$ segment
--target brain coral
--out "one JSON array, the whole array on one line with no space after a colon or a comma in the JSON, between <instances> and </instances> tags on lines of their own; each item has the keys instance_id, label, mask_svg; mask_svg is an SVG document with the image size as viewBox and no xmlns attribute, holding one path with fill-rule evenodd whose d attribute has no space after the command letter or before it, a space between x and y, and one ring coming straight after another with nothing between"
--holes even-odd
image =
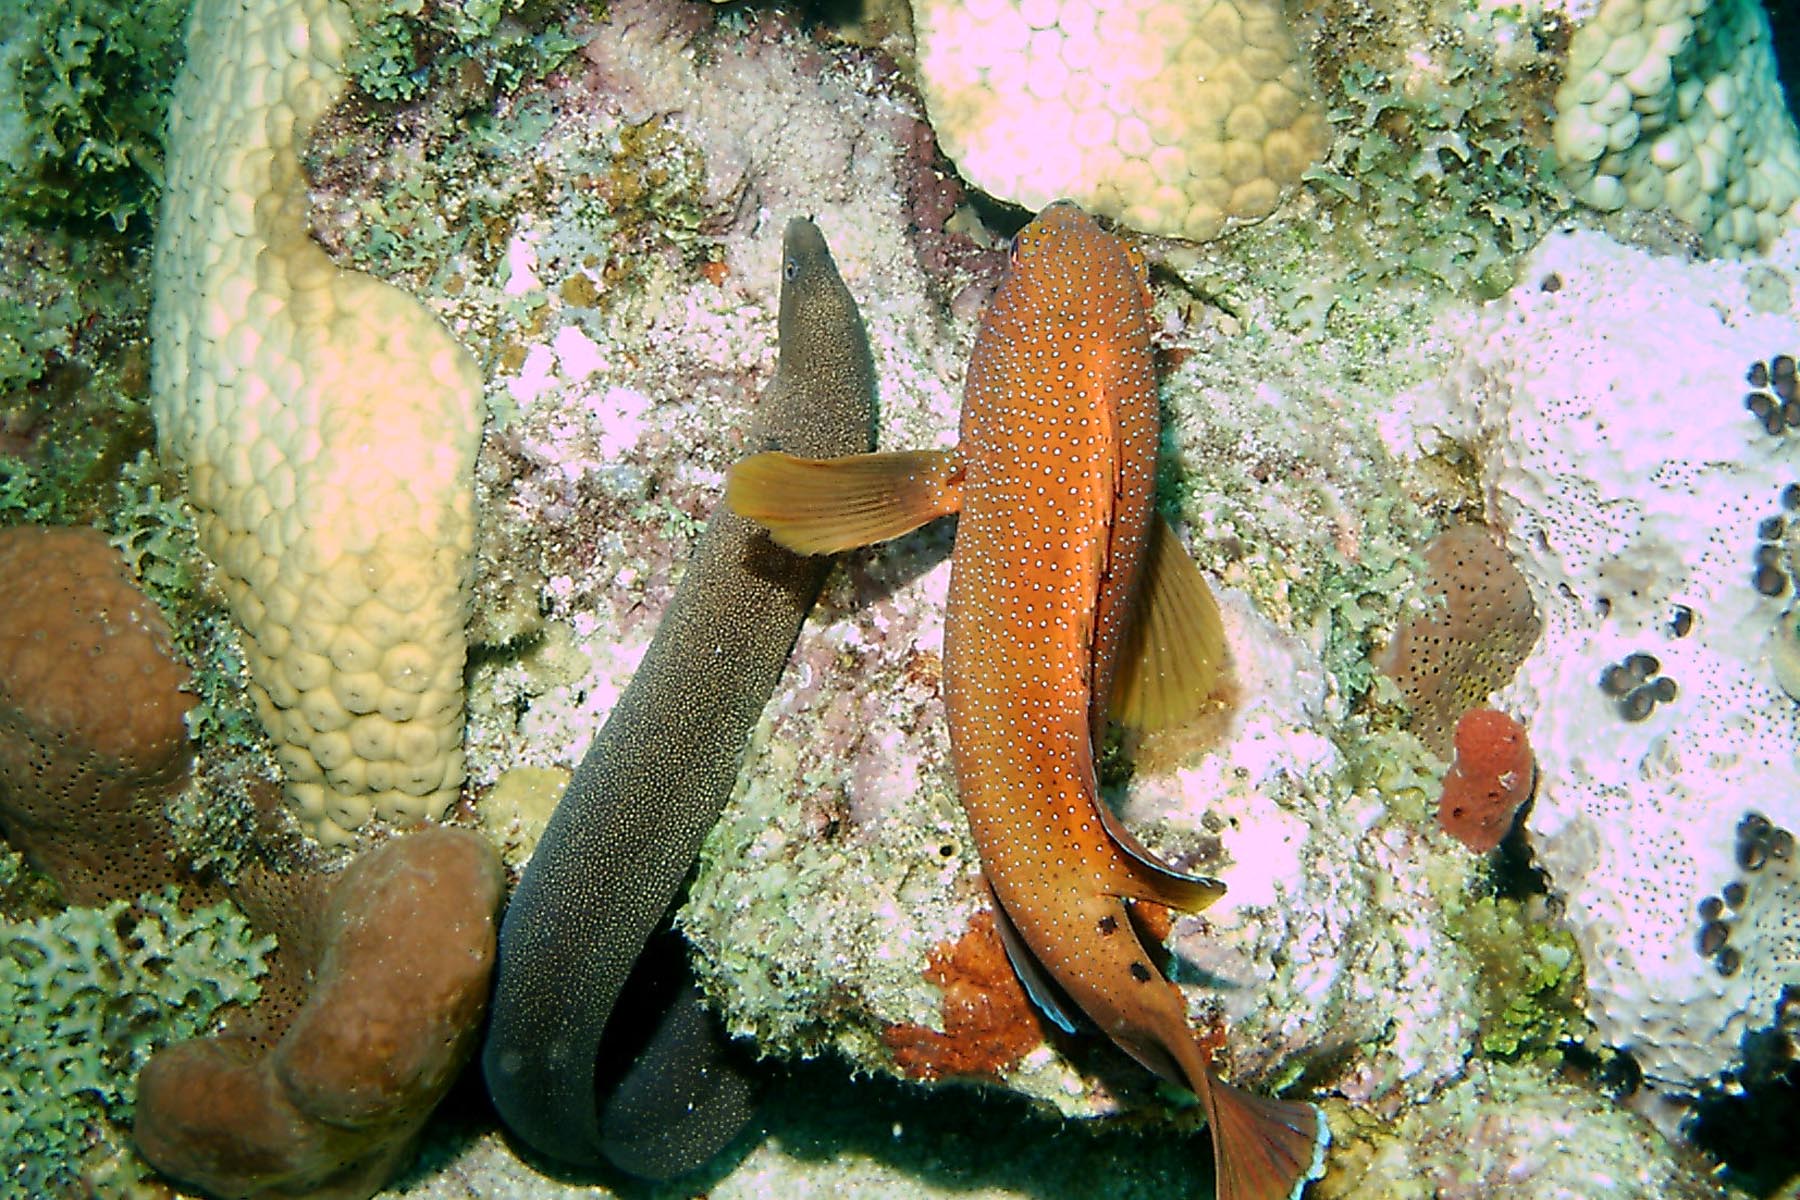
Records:
<instances>
[{"instance_id":1,"label":"brain coral","mask_svg":"<svg viewBox=\"0 0 1800 1200\"><path fill-rule=\"evenodd\" d=\"M158 799L180 781L189 761L184 716L193 701L183 690L189 671L174 658L169 629L157 607L137 589L120 556L95 529L23 526L0 531L0 832L61 885L65 899L80 905L133 897L173 877Z\"/></svg>"},{"instance_id":2,"label":"brain coral","mask_svg":"<svg viewBox=\"0 0 1800 1200\"><path fill-rule=\"evenodd\" d=\"M1800 794L1794 787L1800 708L1778 685L1767 651L1792 589L1762 578L1758 563L1800 475L1786 438L1770 436L1743 402L1751 366L1800 345L1792 298L1800 279L1800 235L1779 241L1770 260L1754 266L1653 257L1589 233L1553 236L1526 262L1526 281L1490 312L1469 344L1487 489L1544 618L1544 636L1499 700L1530 729L1540 782L1526 830L1583 952L1590 1014L1607 1042L1631 1050L1644 1071L1646 1105L1671 1123L1685 1111L1654 1099L1696 1090L1735 1062L1745 1033L1772 1022L1784 975L1791 982L1796 893L1757 884L1757 901L1736 914L1728 941L1744 958L1723 971L1706 939L1702 902L1742 876L1737 830L1751 808L1777 828L1800 829ZM1647 682L1653 703L1623 704Z\"/></svg>"},{"instance_id":3,"label":"brain coral","mask_svg":"<svg viewBox=\"0 0 1800 1200\"><path fill-rule=\"evenodd\" d=\"M163 452L185 466L203 547L218 565L231 608L243 631L255 698L286 773L289 799L303 824L324 842L342 842L372 815L403 822L441 813L460 786L464 637L473 531L473 462L480 431L480 377L472 360L428 311L396 288L335 266L310 238L298 146L336 95L349 18L337 0L200 1L191 16L187 64L177 84L168 126L167 188L154 257L153 408Z\"/></svg>"},{"instance_id":4,"label":"brain coral","mask_svg":"<svg viewBox=\"0 0 1800 1200\"><path fill-rule=\"evenodd\" d=\"M1602 210L1667 210L1694 228L1713 253L1744 253L1763 249L1800 217L1800 144L1777 77L1767 14L1755 0L1606 0L1571 39L1563 84L1556 94L1553 139L1562 177L1583 201Z\"/></svg>"},{"instance_id":5,"label":"brain coral","mask_svg":"<svg viewBox=\"0 0 1800 1200\"><path fill-rule=\"evenodd\" d=\"M920 79L935 130L964 177L986 192L1036 211L1061 196L1147 232L1204 241L1232 224L1264 218L1326 148L1329 132L1277 0L976 0L918 0L914 7Z\"/></svg>"}]
</instances>

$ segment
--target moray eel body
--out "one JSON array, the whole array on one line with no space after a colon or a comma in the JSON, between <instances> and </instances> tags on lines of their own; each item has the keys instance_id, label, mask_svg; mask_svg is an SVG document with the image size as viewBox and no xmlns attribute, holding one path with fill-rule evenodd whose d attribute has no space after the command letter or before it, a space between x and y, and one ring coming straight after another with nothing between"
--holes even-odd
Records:
<instances>
[{"instance_id":1,"label":"moray eel body","mask_svg":"<svg viewBox=\"0 0 1800 1200\"><path fill-rule=\"evenodd\" d=\"M504 915L490 1029L481 1062L500 1117L519 1138L544 1156L589 1167L608 1162L637 1174L663 1179L702 1165L749 1120L749 1085L723 1054L717 1031L686 978L684 950L654 969L639 956L665 919L734 785L750 733L775 685L830 563L782 549L755 525L720 506L707 525L643 661L571 779ZM816 226L796 218L784 233L778 369L751 431L751 445L809 457L856 453L872 446L874 374L860 315ZM641 1061L599 1062L603 1036L643 1047ZM620 997L635 968L644 986Z\"/></svg>"},{"instance_id":2,"label":"moray eel body","mask_svg":"<svg viewBox=\"0 0 1800 1200\"><path fill-rule=\"evenodd\" d=\"M1073 1029L1072 1006L1148 1068L1194 1089L1212 1124L1219 1200L1278 1200L1298 1194L1321 1167L1326 1130L1316 1107L1257 1097L1221 1082L1187 1022L1183 996L1162 976L1129 919L1133 901L1196 911L1222 893L1223 886L1161 864L1118 823L1098 795L1094 752L1107 712L1128 709L1140 724L1162 724L1192 712L1191 696L1212 691L1222 647L1217 612L1202 579L1151 505L1159 427L1143 258L1066 201L1047 209L1015 239L1011 268L984 316L970 364L956 453L887 454L818 465L766 454L738 465L728 486L728 503L766 523L778 541L816 552L903 531L944 512L959 511L945 628L945 698L958 790L1022 980L1051 1017Z\"/></svg>"}]
</instances>

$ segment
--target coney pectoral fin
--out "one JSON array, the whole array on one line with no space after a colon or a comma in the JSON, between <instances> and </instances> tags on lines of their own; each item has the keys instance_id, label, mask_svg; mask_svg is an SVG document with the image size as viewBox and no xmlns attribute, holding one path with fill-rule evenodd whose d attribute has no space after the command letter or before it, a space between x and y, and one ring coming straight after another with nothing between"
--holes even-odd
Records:
<instances>
[{"instance_id":1,"label":"coney pectoral fin","mask_svg":"<svg viewBox=\"0 0 1800 1200\"><path fill-rule=\"evenodd\" d=\"M1217 879L1183 872L1161 860L1129 831L1103 800L1095 804L1105 830L1129 861L1133 876L1130 887L1120 891L1128 899L1153 901L1180 912L1195 913L1202 911L1226 893L1226 886Z\"/></svg>"},{"instance_id":2,"label":"coney pectoral fin","mask_svg":"<svg viewBox=\"0 0 1800 1200\"><path fill-rule=\"evenodd\" d=\"M1144 731L1175 726L1199 714L1222 687L1227 654L1221 617L1211 589L1165 519L1158 517L1152 524L1146 550L1141 590L1121 652L1110 705L1110 716L1123 725Z\"/></svg>"},{"instance_id":3,"label":"coney pectoral fin","mask_svg":"<svg viewBox=\"0 0 1800 1200\"><path fill-rule=\"evenodd\" d=\"M774 451L754 455L735 464L728 475L725 498L733 512L766 528L778 544L802 554L833 553L896 537L961 508L960 477L951 454L945 451L885 452L812 460Z\"/></svg>"}]
</instances>

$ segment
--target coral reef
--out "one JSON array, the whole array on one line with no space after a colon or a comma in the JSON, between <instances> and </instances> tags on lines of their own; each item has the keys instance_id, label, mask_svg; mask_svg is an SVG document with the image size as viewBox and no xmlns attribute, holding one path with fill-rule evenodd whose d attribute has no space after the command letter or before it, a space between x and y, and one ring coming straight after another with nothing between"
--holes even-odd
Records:
<instances>
[{"instance_id":1,"label":"coral reef","mask_svg":"<svg viewBox=\"0 0 1800 1200\"><path fill-rule=\"evenodd\" d=\"M1234 1078L1339 1095L1340 1193L1714 1193L1655 1136L1578 1075L1573 1040L1622 1045L1644 1070L1639 1100L1672 1130L1694 1096L1740 1102L1727 1121L1761 1131L1792 1023L1793 870L1785 861L1800 668L1800 478L1793 474L1795 248L1738 268L1656 258L1583 235L1522 258L1576 189L1618 238L1752 254L1789 223L1794 131L1764 83L1768 47L1753 4L1315 4L1290 27L1330 112L1335 142L1280 214L1194 250L1149 240L1167 427L1158 502L1220 592L1233 668L1225 706L1179 734L1106 747L1108 797L1150 846L1231 889L1203 918L1178 918L1165 940L1192 1021L1231 1024ZM345 281L311 246L407 286L491 356L491 434L478 462L479 550L466 793L519 857L533 836L514 773L571 767L639 664L775 363L773 245L790 215L813 212L867 311L885 445L948 445L973 319L1000 271L1011 214L963 202L909 85L906 35L855 51L774 8L631 0L552 26L512 2L301 4L239 63L292 62L279 86L244 67L215 93L276 121L269 153L194 166L220 207L186 207L191 262L258 251L272 276ZM929 531L848 559L828 577L681 914L710 1003L766 1053L790 1060L830 1048L855 1071L970 1079L1068 1115L1155 1110L1155 1139L1081 1138L944 1092L922 1099L805 1066L768 1121L776 1135L697 1184L718 1197L834 1185L868 1195L945 1187L1054 1196L1192 1191L1198 1147L1141 1072L1093 1038L1042 1037L980 917L987 902L947 771L939 710L946 534ZM206 578L177 556L181 497L141 463L143 359L131 290L68 281L130 272L132 261L9 229L0 239L0 517L103 522L194 620ZM286 323L263 321L270 292L233 256L217 290L188 307L189 348L220 338L190 380L269 385L260 422L199 438L214 464L188 476L196 498L232 473L286 489L286 466L261 456L312 418L319 347L303 287ZM1552 895L1487 900L1490 868L1431 827L1430 809L1458 715L1491 701L1522 719L1543 762L1542 793L1524 831ZM1418 576L1432 536L1477 519L1500 534L1546 627L1513 686L1493 630ZM409 1193L532 1197L607 1189L539 1176L488 1130L444 1129ZM177 806L213 816L258 793L211 698L192 709L205 781ZM271 1049L305 998L304 965L264 976L266 1018L232 1018L232 1036ZM1080 25L1084 5L992 2L965 10L1030 29L1019 62ZM1113 81L1053 70L1023 80L1019 109L1042 113ZM313 901L249 886L244 905L289 914L279 936L305 965ZM1437 665L1441 703L1403 666L1388 685L1369 660L1383 644ZM226 696L235 667L212 650L192 664L204 696ZM85 1174L100 1163L65 1137L46 1150L46 1169ZM317 122L287 120L290 85L310 103L348 96ZM382 327L404 305L377 287L354 317ZM348 616L342 596L286 600L325 621ZM144 203L134 181L82 221ZM1143 1153L1155 1171L1090 1171ZM1486 313L1446 298L1507 295ZM876 1131L838 1136L871 1105ZM495 87L560 64L515 94Z\"/></svg>"},{"instance_id":2,"label":"coral reef","mask_svg":"<svg viewBox=\"0 0 1800 1200\"><path fill-rule=\"evenodd\" d=\"M1333 1169L1311 1194L1322 1200L1534 1200L1541 1197L1581 1197L1585 1200L1723 1200L1729 1194L1709 1179L1704 1165L1671 1159L1650 1124L1576 1082L1546 1078L1537 1066L1497 1064L1475 1064L1465 1079L1410 1112L1390 1130L1366 1126L1359 1131L1361 1144L1346 1139Z\"/></svg>"},{"instance_id":3,"label":"coral reef","mask_svg":"<svg viewBox=\"0 0 1800 1200\"><path fill-rule=\"evenodd\" d=\"M1454 730L1455 757L1443 781L1438 810L1439 825L1474 853L1485 853L1496 849L1512 827L1516 815L1531 794L1534 767L1526 732L1515 719L1497 710L1477 707L1464 714Z\"/></svg>"},{"instance_id":4,"label":"coral reef","mask_svg":"<svg viewBox=\"0 0 1800 1200\"><path fill-rule=\"evenodd\" d=\"M358 1136L322 1134L294 1118L264 1144L292 1157L366 1155L353 1190L367 1194L384 1180L470 1050L485 999L500 881L498 858L476 834L439 830L389 843L325 897L329 879L261 828L262 842L233 855L228 879L193 867L165 813L185 779L188 762L186 668L173 659L162 614L131 582L119 553L92 529L15 527L0 534L0 827L73 904L88 905L8 928L9 1012L39 1023L0 1070L0 1089L21 1099L3 1107L37 1171L56 1181L66 1172L141 1174L119 1147L118 1122L130 1123L137 1067L163 1046L173 1062L216 1054L248 1061L267 1048L308 1114L362 1127ZM167 1151L171 1084L152 1084L138 1113ZM215 1027L213 1009L254 999L229 1013L225 1043L183 1042ZM231 1139L255 1134L226 1121L208 1151L251 1152ZM231 1190L171 1150L158 1164ZM386 1111L349 1121L341 1108L374 1093ZM394 1061L421 1058L398 1096ZM234 1113L249 1122L280 1107L284 1100ZM233 1086L214 1099L229 1110L246 1092ZM331 1172L303 1160L292 1174ZM410 1050L398 1034L410 1021L416 1043ZM204 771L190 789L216 782ZM450 979L433 994L432 975Z\"/></svg>"},{"instance_id":5,"label":"coral reef","mask_svg":"<svg viewBox=\"0 0 1800 1200\"><path fill-rule=\"evenodd\" d=\"M55 878L68 902L86 905L135 896L179 876L160 805L185 779L190 753L183 718L193 699L183 692L189 671L174 658L168 623L131 580L120 554L93 529L22 526L0 530L0 832L41 870Z\"/></svg>"},{"instance_id":6,"label":"coral reef","mask_svg":"<svg viewBox=\"0 0 1800 1200\"><path fill-rule=\"evenodd\" d=\"M331 888L313 993L271 1050L264 1052L249 1038L231 1033L181 1043L156 1053L140 1075L134 1137L144 1156L168 1175L221 1197L307 1195L324 1199L372 1196L409 1154L421 1127L472 1052L487 1000L502 882L498 859L482 837L467 831L437 828L395 838L358 856Z\"/></svg>"},{"instance_id":7,"label":"coral reef","mask_svg":"<svg viewBox=\"0 0 1800 1200\"><path fill-rule=\"evenodd\" d=\"M1556 93L1553 141L1561 175L1582 201L1599 210L1667 211L1693 228L1709 252L1740 255L1763 250L1800 219L1800 141L1777 77L1766 11L1753 0L1650 2L1643 0L1605 0L1578 28L1569 42L1564 81Z\"/></svg>"},{"instance_id":8,"label":"coral reef","mask_svg":"<svg viewBox=\"0 0 1800 1200\"><path fill-rule=\"evenodd\" d=\"M188 58L170 109L167 199L156 230L153 401L161 451L185 470L204 550L218 564L244 646L259 711L278 747L290 799L301 822L323 842L343 843L372 816L403 823L442 813L461 783L462 669L473 532L473 465L481 421L479 374L472 359L420 303L384 282L338 268L310 238L297 145L338 93L348 17L338 0L215 6L203 0L192 16Z\"/></svg>"},{"instance_id":9,"label":"coral reef","mask_svg":"<svg viewBox=\"0 0 1800 1200\"><path fill-rule=\"evenodd\" d=\"M1793 901L1769 900L1731 930L1729 942L1757 948L1722 966L1705 899L1743 877L1736 835L1748 809L1783 829L1800 826L1791 767L1800 744L1800 709L1779 686L1767 652L1790 596L1763 570L1785 527L1783 499L1797 479L1793 459L1745 405L1746 385L1758 365L1800 343L1794 303L1800 236L1786 237L1762 264L1694 263L1620 246L1592 233L1554 236L1530 259L1528 278L1472 331L1464 380L1495 515L1544 619L1543 637L1497 701L1530 728L1540 784L1526 830L1561 902L1587 968L1589 1010L1604 1041L1631 1051L1644 1072L1643 1104L1667 1126L1681 1119L1682 1101L1737 1060L1745 1034L1771 1023L1792 967Z\"/></svg>"},{"instance_id":10,"label":"coral reef","mask_svg":"<svg viewBox=\"0 0 1800 1200\"><path fill-rule=\"evenodd\" d=\"M1037 210L1062 196L1144 231L1197 240L1213 239L1231 225L1266 217L1327 147L1328 127L1278 0L1209 0L1192 4L1145 0L1005 0L969 5L946 0L919 0L914 6L919 78L935 130L966 180L997 198Z\"/></svg>"}]
</instances>

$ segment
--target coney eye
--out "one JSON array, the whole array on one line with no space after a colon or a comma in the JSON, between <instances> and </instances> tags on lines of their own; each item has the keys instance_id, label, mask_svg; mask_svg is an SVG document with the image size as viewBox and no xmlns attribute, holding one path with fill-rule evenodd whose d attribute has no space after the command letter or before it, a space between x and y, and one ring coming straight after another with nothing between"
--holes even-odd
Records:
<instances>
[{"instance_id":1,"label":"coney eye","mask_svg":"<svg viewBox=\"0 0 1800 1200\"><path fill-rule=\"evenodd\" d=\"M1017 266L1022 248L1022 231L1013 235L1009 242L1009 263Z\"/></svg>"}]
</instances>

